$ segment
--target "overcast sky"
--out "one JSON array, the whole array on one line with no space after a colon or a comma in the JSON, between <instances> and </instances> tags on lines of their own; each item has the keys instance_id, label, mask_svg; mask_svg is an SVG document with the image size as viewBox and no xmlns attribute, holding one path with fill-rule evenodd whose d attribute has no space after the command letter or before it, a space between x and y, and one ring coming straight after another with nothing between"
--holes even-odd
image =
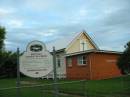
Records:
<instances>
[{"instance_id":1,"label":"overcast sky","mask_svg":"<svg viewBox=\"0 0 130 97\"><path fill-rule=\"evenodd\" d=\"M39 40L44 42L48 44L49 43L54 44L52 43L56 41L63 38L67 38L67 37L80 32L83 30L87 30L86 31L92 38L96 42L100 49L119 51L123 51L124 50L124 46L129 40L130 42L130 0L0 0L0 25L4 26L5 27L7 32L5 44L6 44L6 49L15 51L18 46L21 50L25 50L25 48L28 43L29 42L33 40Z\"/></svg>"}]
</instances>

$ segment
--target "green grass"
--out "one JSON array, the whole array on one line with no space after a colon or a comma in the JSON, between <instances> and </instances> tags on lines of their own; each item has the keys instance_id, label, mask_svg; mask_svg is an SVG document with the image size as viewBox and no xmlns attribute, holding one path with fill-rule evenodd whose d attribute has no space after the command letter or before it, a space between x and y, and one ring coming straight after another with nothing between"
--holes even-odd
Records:
<instances>
[{"instance_id":1,"label":"green grass","mask_svg":"<svg viewBox=\"0 0 130 97\"><path fill-rule=\"evenodd\" d=\"M126 77L121 77L117 78L102 80L92 80L77 82L71 83L67 83L58 85L58 88L61 94L60 93L60 97L77 97L74 95L78 95L83 96L85 94L90 97L130 97L130 92L129 94L130 88L130 76L124 76ZM22 78L21 81L22 82L21 86L26 86L39 85L41 84L46 86L43 87L39 87L41 86L35 87L21 88L21 97L54 97L54 90L53 85L47 85L45 84L49 84L53 83L53 80L44 80L38 79L26 78ZM0 89L3 88L11 87L15 87L16 85L16 79L1 79L0 82ZM9 90L0 90L0 97L16 97L16 89L11 89ZM68 80L59 80L58 82L60 83L67 82L72 82Z\"/></svg>"},{"instance_id":2,"label":"green grass","mask_svg":"<svg viewBox=\"0 0 130 97\"><path fill-rule=\"evenodd\" d=\"M100 97L100 95L103 95L103 96L104 97L104 96L105 95L109 95L108 97L118 97L117 95L121 95L119 97L129 97L130 95L130 94L126 95L125 96L125 92L129 93L130 89L130 76L128 77L123 77L112 79L104 80L94 81L88 82L88 94L91 95L96 95L96 97L97 97L98 94L99 96ZM108 96L106 96L105 97L106 97Z\"/></svg>"}]
</instances>

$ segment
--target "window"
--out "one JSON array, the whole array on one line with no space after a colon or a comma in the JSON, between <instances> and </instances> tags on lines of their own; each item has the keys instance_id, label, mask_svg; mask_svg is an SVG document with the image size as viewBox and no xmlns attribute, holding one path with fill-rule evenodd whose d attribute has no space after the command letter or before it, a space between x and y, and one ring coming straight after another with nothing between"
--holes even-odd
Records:
<instances>
[{"instance_id":1,"label":"window","mask_svg":"<svg viewBox=\"0 0 130 97\"><path fill-rule=\"evenodd\" d=\"M84 55L80 56L78 56L78 65L86 65L86 56Z\"/></svg>"},{"instance_id":2,"label":"window","mask_svg":"<svg viewBox=\"0 0 130 97\"><path fill-rule=\"evenodd\" d=\"M67 61L67 66L70 67L72 66L72 59L71 58L67 58L66 63Z\"/></svg>"},{"instance_id":3,"label":"window","mask_svg":"<svg viewBox=\"0 0 130 97\"><path fill-rule=\"evenodd\" d=\"M60 61L60 59L57 59L57 64L59 68L61 66Z\"/></svg>"},{"instance_id":4,"label":"window","mask_svg":"<svg viewBox=\"0 0 130 97\"><path fill-rule=\"evenodd\" d=\"M60 67L61 67L61 60L59 54L57 57L57 66Z\"/></svg>"}]
</instances>

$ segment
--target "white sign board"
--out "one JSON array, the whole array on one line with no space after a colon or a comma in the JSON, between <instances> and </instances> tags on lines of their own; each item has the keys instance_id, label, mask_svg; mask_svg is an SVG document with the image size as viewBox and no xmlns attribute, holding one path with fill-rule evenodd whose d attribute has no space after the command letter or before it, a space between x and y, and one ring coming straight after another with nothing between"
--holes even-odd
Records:
<instances>
[{"instance_id":1,"label":"white sign board","mask_svg":"<svg viewBox=\"0 0 130 97\"><path fill-rule=\"evenodd\" d=\"M47 75L49 73L53 70L53 60L52 56L47 50L45 44L41 43L43 42L37 41L32 41L32 42L28 44L26 52L25 51L21 57L20 55L20 72L27 76L37 78Z\"/></svg>"}]
</instances>

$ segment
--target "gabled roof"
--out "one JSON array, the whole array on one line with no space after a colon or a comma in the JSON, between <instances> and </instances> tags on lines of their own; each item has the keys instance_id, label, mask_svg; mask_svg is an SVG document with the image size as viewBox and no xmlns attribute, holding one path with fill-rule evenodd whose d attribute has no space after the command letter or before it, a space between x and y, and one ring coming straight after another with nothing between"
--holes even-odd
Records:
<instances>
[{"instance_id":1,"label":"gabled roof","mask_svg":"<svg viewBox=\"0 0 130 97\"><path fill-rule=\"evenodd\" d=\"M66 49L67 50L74 42L76 40L83 34L86 36L91 44L91 46L92 44L94 48L98 50L99 50L99 48L96 44L86 32L85 30L83 31L76 36L68 45Z\"/></svg>"}]
</instances>

